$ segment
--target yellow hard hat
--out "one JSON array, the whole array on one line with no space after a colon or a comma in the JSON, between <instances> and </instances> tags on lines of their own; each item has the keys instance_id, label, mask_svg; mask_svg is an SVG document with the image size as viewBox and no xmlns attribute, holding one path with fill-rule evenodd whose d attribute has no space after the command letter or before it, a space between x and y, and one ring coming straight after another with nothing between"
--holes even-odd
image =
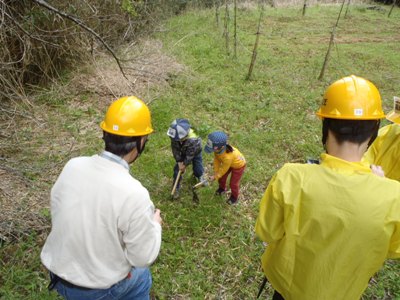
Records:
<instances>
[{"instance_id":1,"label":"yellow hard hat","mask_svg":"<svg viewBox=\"0 0 400 300\"><path fill-rule=\"evenodd\" d=\"M361 77L352 75L338 80L332 84L326 89L321 106L315 115L317 115L322 118L342 119L353 120L377 120L385 117L382 107L380 93L373 83Z\"/></svg>"},{"instance_id":2,"label":"yellow hard hat","mask_svg":"<svg viewBox=\"0 0 400 300\"><path fill-rule=\"evenodd\" d=\"M400 124L400 98L395 96L394 97L394 109L386 115L386 119L390 121L395 123Z\"/></svg>"},{"instance_id":3,"label":"yellow hard hat","mask_svg":"<svg viewBox=\"0 0 400 300\"><path fill-rule=\"evenodd\" d=\"M142 136L147 135L153 132L153 129L151 123L151 117L149 109L143 101L134 96L127 96L114 101L109 107L104 119L99 126L105 131L116 135L125 136Z\"/></svg>"}]
</instances>

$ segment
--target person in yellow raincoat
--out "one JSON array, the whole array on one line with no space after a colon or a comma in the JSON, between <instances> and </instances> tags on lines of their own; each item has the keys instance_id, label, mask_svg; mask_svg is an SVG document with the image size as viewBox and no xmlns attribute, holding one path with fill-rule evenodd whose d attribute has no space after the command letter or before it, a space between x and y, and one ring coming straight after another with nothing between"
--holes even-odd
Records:
<instances>
[{"instance_id":1,"label":"person in yellow raincoat","mask_svg":"<svg viewBox=\"0 0 400 300\"><path fill-rule=\"evenodd\" d=\"M400 124L400 98L394 96L394 108L386 117L386 119L394 123L383 127L379 131L378 136L364 155L364 159L369 162L382 167L386 177L399 181L400 181L400 126L397 124Z\"/></svg>"},{"instance_id":2,"label":"person in yellow raincoat","mask_svg":"<svg viewBox=\"0 0 400 300\"><path fill-rule=\"evenodd\" d=\"M323 102L317 114L322 120L323 144L327 152L320 156L320 164L302 164L286 163L272 178L260 204L260 209L255 228L257 235L268 245L262 257L262 267L265 275L275 290L274 299L299 300L345 300L360 299L370 279L382 266L386 258L400 258L400 184L396 181L376 175L368 163L360 161L369 144L378 131L380 119L384 118L379 91L372 83L365 79L353 75L343 78L330 85L325 92Z\"/></svg>"},{"instance_id":3,"label":"person in yellow raincoat","mask_svg":"<svg viewBox=\"0 0 400 300\"><path fill-rule=\"evenodd\" d=\"M214 153L214 163L213 161L214 175L210 177L210 181L218 180L219 187L214 194L221 195L226 192L226 183L229 175L231 174L229 184L231 189L231 193L230 197L227 201L228 204L233 205L237 205L240 191L240 181L244 173L246 166L246 160L242 153L236 148L228 144L228 137L223 131L216 131L209 134L208 137L207 143L204 149L206 153Z\"/></svg>"}]
</instances>

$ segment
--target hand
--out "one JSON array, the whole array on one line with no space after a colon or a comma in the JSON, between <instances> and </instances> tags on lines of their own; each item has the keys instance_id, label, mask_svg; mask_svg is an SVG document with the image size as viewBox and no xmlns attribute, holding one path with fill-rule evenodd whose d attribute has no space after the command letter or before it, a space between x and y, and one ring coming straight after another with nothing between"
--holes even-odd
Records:
<instances>
[{"instance_id":1,"label":"hand","mask_svg":"<svg viewBox=\"0 0 400 300\"><path fill-rule=\"evenodd\" d=\"M381 177L385 177L385 175L383 169L380 167L382 166L372 165L370 167L372 171L372 173L376 175Z\"/></svg>"},{"instance_id":2,"label":"hand","mask_svg":"<svg viewBox=\"0 0 400 300\"><path fill-rule=\"evenodd\" d=\"M184 174L185 170L186 167L183 162L178 162L178 167L182 174L183 172Z\"/></svg>"},{"instance_id":3,"label":"hand","mask_svg":"<svg viewBox=\"0 0 400 300\"><path fill-rule=\"evenodd\" d=\"M161 225L162 223L161 213L160 209L156 209L154 213L153 220Z\"/></svg>"},{"instance_id":4,"label":"hand","mask_svg":"<svg viewBox=\"0 0 400 300\"><path fill-rule=\"evenodd\" d=\"M213 174L211 177L210 175L209 181L212 182L215 180L215 176Z\"/></svg>"}]
</instances>

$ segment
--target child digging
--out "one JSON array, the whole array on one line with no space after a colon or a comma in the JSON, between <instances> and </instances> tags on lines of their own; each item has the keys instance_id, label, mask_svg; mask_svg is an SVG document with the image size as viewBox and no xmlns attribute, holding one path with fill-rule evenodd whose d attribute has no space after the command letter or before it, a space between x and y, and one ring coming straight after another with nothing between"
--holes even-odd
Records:
<instances>
[{"instance_id":1,"label":"child digging","mask_svg":"<svg viewBox=\"0 0 400 300\"><path fill-rule=\"evenodd\" d=\"M176 163L174 167L173 182L175 183L179 170L183 174L185 171L187 166L191 164L193 165L193 174L199 182L205 181L203 175L204 169L202 159L202 149L201 138L196 135L189 122L187 119L179 118L173 121L170 126L167 133L171 140L171 149ZM173 197L175 199L179 197L180 182L182 177L180 177Z\"/></svg>"},{"instance_id":2,"label":"child digging","mask_svg":"<svg viewBox=\"0 0 400 300\"><path fill-rule=\"evenodd\" d=\"M228 204L233 205L238 202L240 180L244 172L246 166L246 162L244 157L240 151L227 143L227 135L221 131L216 131L208 135L208 140L204 150L208 153L214 152L214 174L209 181L218 180L219 187L214 194L221 195L226 192L226 184L229 174L231 174L230 181L231 195L227 202Z\"/></svg>"}]
</instances>

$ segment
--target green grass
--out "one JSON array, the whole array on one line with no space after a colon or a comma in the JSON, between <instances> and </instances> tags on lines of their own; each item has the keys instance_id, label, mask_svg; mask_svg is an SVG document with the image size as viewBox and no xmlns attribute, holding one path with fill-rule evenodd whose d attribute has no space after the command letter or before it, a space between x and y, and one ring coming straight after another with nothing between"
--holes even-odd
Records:
<instances>
[{"instance_id":1,"label":"green grass","mask_svg":"<svg viewBox=\"0 0 400 300\"><path fill-rule=\"evenodd\" d=\"M329 83L341 77L352 74L363 76L374 82L380 88L386 112L391 109L393 96L399 92L400 73L399 32L400 11L397 7L388 20L386 14L359 6L351 7L348 18L341 20L337 31L336 44L323 80L317 80L327 50L330 32L339 11L339 6L318 6L308 9L305 18L301 17L301 10L292 8L278 9L268 8L265 13L254 72L251 80L245 81L249 65L257 27L259 11L239 10L238 23L238 57L227 56L221 27L217 27L213 10L190 12L172 19L163 27L167 30L154 37L163 41L165 51L187 67L185 71L170 77L169 85L151 106L155 130L144 154L132 167L132 172L149 190L155 205L161 209L164 220L162 249L158 259L152 268L154 282L153 292L159 299L255 299L262 276L260 262L263 246L254 233L254 225L258 210L258 204L271 176L286 162L318 157L322 149L320 141L320 121L313 115L319 105L323 91ZM216 185L199 190L200 203L196 205L192 201L190 172L184 176L184 184L181 199L174 201L170 200L173 160L166 131L170 122L176 117L187 117L203 138L212 130L223 130L229 133L231 144L238 147L246 157L249 165L242 181L242 194L239 206L228 207L223 199L213 195ZM15 244L4 245L0 250L0 299L54 299L55 295L46 293L46 274L38 259L44 236L32 235L31 239ZM63 134L74 139L78 145L65 155L92 154L102 148L96 126L102 115L100 110L67 105L69 100L51 96L49 123ZM374 278L362 299L400 299L400 262L390 260ZM29 173L32 181L40 181L39 162L49 158L60 169L66 158L57 153L57 145L48 153L36 153L38 162L33 162L33 172ZM212 155L203 154L206 169L211 170ZM93 118L92 128L82 128L83 120ZM63 113L63 122L50 116ZM45 209L39 213L49 216Z\"/></svg>"}]
</instances>

